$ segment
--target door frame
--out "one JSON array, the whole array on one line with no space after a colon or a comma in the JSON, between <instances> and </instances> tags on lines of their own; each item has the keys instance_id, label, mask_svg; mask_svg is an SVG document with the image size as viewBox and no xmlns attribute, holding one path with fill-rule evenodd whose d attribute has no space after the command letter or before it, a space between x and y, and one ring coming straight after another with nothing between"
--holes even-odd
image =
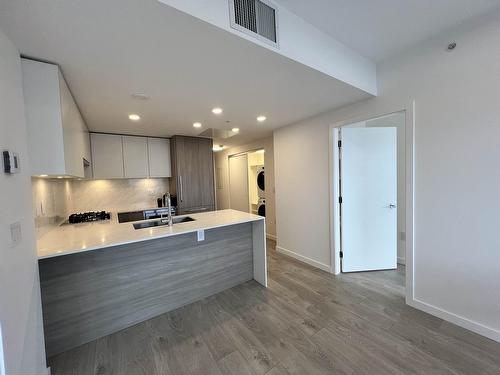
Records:
<instances>
[{"instance_id":1,"label":"door frame","mask_svg":"<svg viewBox=\"0 0 500 375\"><path fill-rule=\"evenodd\" d=\"M414 159L415 146L414 142L415 120L415 101L412 101L406 105L395 107L393 106L384 111L369 112L341 121L329 125L329 194L330 202L329 206L330 216L330 245L331 261L330 268L333 274L337 275L340 274L340 229L339 214L340 206L338 199L340 189L339 182L339 150L337 146L339 139L337 129L350 124L387 116L396 113L401 112L405 112L405 190L406 194L405 231L406 235L405 248L406 276L406 304L410 303L414 298L414 206L415 197L414 196L415 170Z\"/></svg>"}]
</instances>

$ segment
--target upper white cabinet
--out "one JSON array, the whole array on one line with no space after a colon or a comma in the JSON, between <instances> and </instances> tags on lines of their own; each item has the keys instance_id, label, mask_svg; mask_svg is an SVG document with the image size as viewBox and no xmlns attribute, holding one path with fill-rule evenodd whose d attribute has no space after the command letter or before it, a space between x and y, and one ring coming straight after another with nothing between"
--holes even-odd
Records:
<instances>
[{"instance_id":1,"label":"upper white cabinet","mask_svg":"<svg viewBox=\"0 0 500 375\"><path fill-rule=\"evenodd\" d=\"M109 134L91 133L92 158L93 162L93 171L95 179L109 179L124 178L171 177L170 144L169 139L139 137L135 136L125 136Z\"/></svg>"},{"instance_id":2,"label":"upper white cabinet","mask_svg":"<svg viewBox=\"0 0 500 375\"><path fill-rule=\"evenodd\" d=\"M122 137L108 134L91 133L91 142L93 166L93 175L95 179L103 179L124 178L123 148L122 143Z\"/></svg>"},{"instance_id":3,"label":"upper white cabinet","mask_svg":"<svg viewBox=\"0 0 500 375\"><path fill-rule=\"evenodd\" d=\"M125 178L144 178L149 177L148 158L148 146L147 137L122 136L123 146L123 150L124 172Z\"/></svg>"},{"instance_id":4,"label":"upper white cabinet","mask_svg":"<svg viewBox=\"0 0 500 375\"><path fill-rule=\"evenodd\" d=\"M154 138L149 138L147 139L149 154L149 173L150 177L171 177L171 167L170 144L170 139Z\"/></svg>"},{"instance_id":5,"label":"upper white cabinet","mask_svg":"<svg viewBox=\"0 0 500 375\"><path fill-rule=\"evenodd\" d=\"M22 58L23 80L29 148L32 175L65 175L86 178L91 161L89 131L64 79L57 65L49 64Z\"/></svg>"}]
</instances>

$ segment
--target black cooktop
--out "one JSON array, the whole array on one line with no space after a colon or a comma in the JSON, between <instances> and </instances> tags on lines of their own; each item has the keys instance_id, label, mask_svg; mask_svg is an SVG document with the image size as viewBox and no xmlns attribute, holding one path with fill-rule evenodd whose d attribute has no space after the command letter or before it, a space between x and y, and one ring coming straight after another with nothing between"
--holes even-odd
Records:
<instances>
[{"instance_id":1,"label":"black cooktop","mask_svg":"<svg viewBox=\"0 0 500 375\"><path fill-rule=\"evenodd\" d=\"M95 211L97 212L91 212L79 213L71 214L69 217L69 223L72 224L87 222L92 222L96 221L109 220L111 219L111 213L103 211L98 211L100 212Z\"/></svg>"}]
</instances>

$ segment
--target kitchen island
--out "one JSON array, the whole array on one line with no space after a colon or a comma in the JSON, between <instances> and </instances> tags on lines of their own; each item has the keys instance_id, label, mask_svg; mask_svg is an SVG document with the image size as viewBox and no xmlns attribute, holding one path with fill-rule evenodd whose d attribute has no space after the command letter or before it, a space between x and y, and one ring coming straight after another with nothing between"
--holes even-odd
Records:
<instances>
[{"instance_id":1,"label":"kitchen island","mask_svg":"<svg viewBox=\"0 0 500 375\"><path fill-rule=\"evenodd\" d=\"M133 223L118 223L114 214L110 221L71 225L63 225L43 236L38 243L39 264L47 355L52 356L206 297L252 279L267 287L266 245L265 240L265 221L262 217L233 210L224 210L190 215L195 221L143 229L134 229Z\"/></svg>"}]
</instances>

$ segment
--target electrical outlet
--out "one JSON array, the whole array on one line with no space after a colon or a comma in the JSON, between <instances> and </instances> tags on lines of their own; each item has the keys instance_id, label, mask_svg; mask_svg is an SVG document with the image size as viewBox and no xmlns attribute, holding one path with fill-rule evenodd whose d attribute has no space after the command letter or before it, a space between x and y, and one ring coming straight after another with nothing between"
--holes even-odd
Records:
<instances>
[{"instance_id":1,"label":"electrical outlet","mask_svg":"<svg viewBox=\"0 0 500 375\"><path fill-rule=\"evenodd\" d=\"M14 247L20 243L22 239L21 223L19 222L15 222L10 225L11 245L11 247Z\"/></svg>"}]
</instances>

